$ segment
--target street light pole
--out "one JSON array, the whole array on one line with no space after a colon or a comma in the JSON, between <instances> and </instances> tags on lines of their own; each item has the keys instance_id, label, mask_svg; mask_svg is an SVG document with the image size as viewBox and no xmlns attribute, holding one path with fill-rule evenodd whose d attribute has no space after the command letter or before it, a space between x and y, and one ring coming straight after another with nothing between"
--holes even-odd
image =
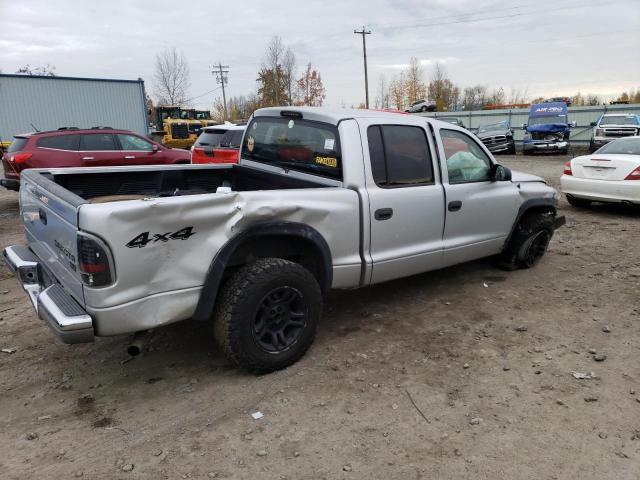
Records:
<instances>
[{"instance_id":1,"label":"street light pole","mask_svg":"<svg viewBox=\"0 0 640 480\"><path fill-rule=\"evenodd\" d=\"M363 25L362 31L354 30L354 34L358 34L362 35L363 47L364 65L365 87L365 96L366 100L365 105L368 110L369 106L369 102L368 81L367 64L366 45L366 35L371 34L371 30L367 31Z\"/></svg>"}]
</instances>

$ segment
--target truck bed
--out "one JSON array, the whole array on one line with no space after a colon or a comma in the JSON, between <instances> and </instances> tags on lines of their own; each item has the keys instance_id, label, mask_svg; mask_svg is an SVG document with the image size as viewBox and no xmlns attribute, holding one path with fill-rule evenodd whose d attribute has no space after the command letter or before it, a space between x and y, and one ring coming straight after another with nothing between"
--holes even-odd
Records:
<instances>
[{"instance_id":1,"label":"truck bed","mask_svg":"<svg viewBox=\"0 0 640 480\"><path fill-rule=\"evenodd\" d=\"M108 199L112 201L120 199L124 200L140 197L164 197L211 193L215 193L219 186L227 186L236 192L259 190L312 188L328 187L323 184L284 176L274 173L262 171L239 165L232 165L219 168L187 166L173 167L159 167L151 169L122 170L116 169L102 170L92 172L85 169L81 172L68 172L63 171L41 172L43 176L78 197L87 201Z\"/></svg>"}]
</instances>

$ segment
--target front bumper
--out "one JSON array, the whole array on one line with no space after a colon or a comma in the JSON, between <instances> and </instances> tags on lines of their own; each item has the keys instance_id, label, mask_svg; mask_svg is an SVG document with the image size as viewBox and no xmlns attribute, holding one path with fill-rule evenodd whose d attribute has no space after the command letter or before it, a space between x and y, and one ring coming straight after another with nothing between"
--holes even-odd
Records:
<instances>
[{"instance_id":1,"label":"front bumper","mask_svg":"<svg viewBox=\"0 0 640 480\"><path fill-rule=\"evenodd\" d=\"M564 194L568 194L578 198L595 201L640 204L640 183L636 180L625 180L617 181L579 178L569 175L562 175L560 179L561 186L561 190Z\"/></svg>"},{"instance_id":2,"label":"front bumper","mask_svg":"<svg viewBox=\"0 0 640 480\"><path fill-rule=\"evenodd\" d=\"M27 246L11 246L4 249L3 256L6 263L13 273L17 276L28 295L38 315L64 343L70 344L92 342L94 338L94 323L92 318L53 278L44 268L36 255Z\"/></svg>"},{"instance_id":3,"label":"front bumper","mask_svg":"<svg viewBox=\"0 0 640 480\"><path fill-rule=\"evenodd\" d=\"M495 153L499 153L509 151L515 151L515 143L513 141L509 142L500 144L492 144L484 143L490 152Z\"/></svg>"},{"instance_id":4,"label":"front bumper","mask_svg":"<svg viewBox=\"0 0 640 480\"><path fill-rule=\"evenodd\" d=\"M536 141L531 141L533 142L523 143L523 147L524 151L539 150L560 150L565 149L569 147L569 142L565 141L558 142Z\"/></svg>"},{"instance_id":5,"label":"front bumper","mask_svg":"<svg viewBox=\"0 0 640 480\"><path fill-rule=\"evenodd\" d=\"M19 191L20 185L20 181L18 180L2 178L1 180L0 178L0 185L7 189L17 191Z\"/></svg>"}]
</instances>

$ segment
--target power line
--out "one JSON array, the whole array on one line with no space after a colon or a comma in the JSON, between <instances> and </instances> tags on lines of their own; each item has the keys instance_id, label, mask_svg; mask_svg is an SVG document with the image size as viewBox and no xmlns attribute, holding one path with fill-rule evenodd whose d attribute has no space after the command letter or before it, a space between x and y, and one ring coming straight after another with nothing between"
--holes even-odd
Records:
<instances>
[{"instance_id":1,"label":"power line","mask_svg":"<svg viewBox=\"0 0 640 480\"><path fill-rule=\"evenodd\" d=\"M354 34L358 34L362 35L363 47L364 67L365 89L365 98L366 100L365 105L368 110L369 106L369 102L368 81L367 67L366 44L366 35L371 34L371 30L367 31L364 26L363 26L361 31L354 30Z\"/></svg>"}]
</instances>

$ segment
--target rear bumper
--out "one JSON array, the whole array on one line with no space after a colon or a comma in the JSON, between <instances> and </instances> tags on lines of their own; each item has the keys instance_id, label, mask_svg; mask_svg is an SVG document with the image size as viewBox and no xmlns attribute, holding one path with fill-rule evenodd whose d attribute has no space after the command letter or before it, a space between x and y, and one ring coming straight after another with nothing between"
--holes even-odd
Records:
<instances>
[{"instance_id":1,"label":"rear bumper","mask_svg":"<svg viewBox=\"0 0 640 480\"><path fill-rule=\"evenodd\" d=\"M6 263L11 270L17 276L28 295L40 319L47 324L60 340L69 344L92 342L94 338L94 323L92 317L56 282L49 282L44 278L54 278L49 275L42 275L43 266L36 255L27 246L11 246L4 249L3 256Z\"/></svg>"},{"instance_id":2,"label":"rear bumper","mask_svg":"<svg viewBox=\"0 0 640 480\"><path fill-rule=\"evenodd\" d=\"M577 178L567 175L562 175L560 180L562 192L573 196L579 198L595 201L610 202L629 203L640 204L640 181L632 180L613 181Z\"/></svg>"},{"instance_id":3,"label":"rear bumper","mask_svg":"<svg viewBox=\"0 0 640 480\"><path fill-rule=\"evenodd\" d=\"M0 179L0 185L5 188L10 190L19 191L20 185L20 181L18 180L10 179L2 178L4 179Z\"/></svg>"}]
</instances>

